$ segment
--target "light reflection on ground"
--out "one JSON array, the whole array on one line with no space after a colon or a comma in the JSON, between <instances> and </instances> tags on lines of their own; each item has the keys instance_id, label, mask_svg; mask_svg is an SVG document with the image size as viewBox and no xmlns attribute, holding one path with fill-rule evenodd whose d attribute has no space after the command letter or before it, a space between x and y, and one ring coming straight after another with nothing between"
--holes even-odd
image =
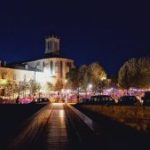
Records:
<instances>
[{"instance_id":1,"label":"light reflection on ground","mask_svg":"<svg viewBox=\"0 0 150 150\"><path fill-rule=\"evenodd\" d=\"M51 112L51 107L53 107L49 104L43 108L35 114L28 120L23 128L22 132L13 140L10 144L8 148L8 150L17 149L19 149L19 147L25 145L27 143L28 143L34 139L36 134L39 134L40 129L43 128L47 121L49 117Z\"/></svg>"}]
</instances>

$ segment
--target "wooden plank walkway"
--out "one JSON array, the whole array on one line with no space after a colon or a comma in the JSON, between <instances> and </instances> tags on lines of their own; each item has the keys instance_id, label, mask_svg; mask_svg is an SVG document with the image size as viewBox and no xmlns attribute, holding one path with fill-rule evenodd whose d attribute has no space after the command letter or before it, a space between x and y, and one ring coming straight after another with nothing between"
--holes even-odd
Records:
<instances>
[{"instance_id":1,"label":"wooden plank walkway","mask_svg":"<svg viewBox=\"0 0 150 150\"><path fill-rule=\"evenodd\" d=\"M66 119L66 115L63 104L56 104L52 106L54 107L53 108L49 121L48 120L47 137L47 149L64 150L69 149L69 139L67 129Z\"/></svg>"}]
</instances>

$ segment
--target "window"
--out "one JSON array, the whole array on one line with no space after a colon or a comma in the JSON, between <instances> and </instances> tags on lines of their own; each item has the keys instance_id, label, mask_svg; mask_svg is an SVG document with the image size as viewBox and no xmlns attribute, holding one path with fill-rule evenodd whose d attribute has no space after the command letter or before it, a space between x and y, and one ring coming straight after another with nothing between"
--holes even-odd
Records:
<instances>
[{"instance_id":1,"label":"window","mask_svg":"<svg viewBox=\"0 0 150 150\"><path fill-rule=\"evenodd\" d=\"M26 75L24 75L24 81L26 81Z\"/></svg>"},{"instance_id":2,"label":"window","mask_svg":"<svg viewBox=\"0 0 150 150\"><path fill-rule=\"evenodd\" d=\"M50 69L52 72L53 68L53 61L50 61Z\"/></svg>"},{"instance_id":3,"label":"window","mask_svg":"<svg viewBox=\"0 0 150 150\"><path fill-rule=\"evenodd\" d=\"M72 66L71 62L66 62L66 64L68 71L69 72L72 67Z\"/></svg>"},{"instance_id":4,"label":"window","mask_svg":"<svg viewBox=\"0 0 150 150\"><path fill-rule=\"evenodd\" d=\"M6 78L7 73L6 72L2 72L1 74L1 78L3 79L7 79Z\"/></svg>"},{"instance_id":5,"label":"window","mask_svg":"<svg viewBox=\"0 0 150 150\"><path fill-rule=\"evenodd\" d=\"M60 61L60 76L62 79L63 75L63 63L64 62Z\"/></svg>"},{"instance_id":6,"label":"window","mask_svg":"<svg viewBox=\"0 0 150 150\"><path fill-rule=\"evenodd\" d=\"M71 66L71 62L67 62L66 64L68 68L69 67L70 70Z\"/></svg>"},{"instance_id":7,"label":"window","mask_svg":"<svg viewBox=\"0 0 150 150\"><path fill-rule=\"evenodd\" d=\"M55 63L56 73L59 73L60 72L59 67L59 62L57 62Z\"/></svg>"},{"instance_id":8,"label":"window","mask_svg":"<svg viewBox=\"0 0 150 150\"><path fill-rule=\"evenodd\" d=\"M48 44L48 49L51 50L52 50L52 41L49 41Z\"/></svg>"},{"instance_id":9,"label":"window","mask_svg":"<svg viewBox=\"0 0 150 150\"><path fill-rule=\"evenodd\" d=\"M43 69L45 66L45 62L43 62Z\"/></svg>"},{"instance_id":10,"label":"window","mask_svg":"<svg viewBox=\"0 0 150 150\"><path fill-rule=\"evenodd\" d=\"M58 44L55 40L54 45L54 50L58 51L59 50L58 45Z\"/></svg>"},{"instance_id":11,"label":"window","mask_svg":"<svg viewBox=\"0 0 150 150\"><path fill-rule=\"evenodd\" d=\"M13 75L13 80L16 80L16 74Z\"/></svg>"}]
</instances>

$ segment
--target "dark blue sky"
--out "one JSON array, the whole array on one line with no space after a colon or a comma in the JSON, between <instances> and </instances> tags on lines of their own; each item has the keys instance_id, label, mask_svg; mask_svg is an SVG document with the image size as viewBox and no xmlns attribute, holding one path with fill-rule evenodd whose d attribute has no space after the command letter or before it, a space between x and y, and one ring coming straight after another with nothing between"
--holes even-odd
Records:
<instances>
[{"instance_id":1,"label":"dark blue sky","mask_svg":"<svg viewBox=\"0 0 150 150\"><path fill-rule=\"evenodd\" d=\"M44 52L44 38L50 34L55 32L61 39L61 50L65 55L74 59L76 64L78 65L90 63L94 61L99 61L105 68L109 74L115 74L124 61L132 57L146 56L150 54L150 14L149 5L143 2L123 0L116 1L110 0L105 2L98 0L33 0L6 0L0 3L0 59L6 60L10 62L30 59L42 56Z\"/></svg>"}]
</instances>

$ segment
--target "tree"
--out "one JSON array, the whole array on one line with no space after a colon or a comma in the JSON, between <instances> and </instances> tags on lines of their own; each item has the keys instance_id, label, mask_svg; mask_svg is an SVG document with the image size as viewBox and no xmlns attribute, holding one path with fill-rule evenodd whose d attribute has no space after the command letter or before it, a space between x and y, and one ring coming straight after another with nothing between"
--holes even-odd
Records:
<instances>
[{"instance_id":1,"label":"tree","mask_svg":"<svg viewBox=\"0 0 150 150\"><path fill-rule=\"evenodd\" d=\"M71 68L73 69L69 69L71 70L66 74L68 82L67 85L68 83L68 87L74 90L77 90L75 89L79 88L79 69L77 68Z\"/></svg>"},{"instance_id":2,"label":"tree","mask_svg":"<svg viewBox=\"0 0 150 150\"><path fill-rule=\"evenodd\" d=\"M15 82L17 81L13 81L12 86L13 94L13 98L16 93L18 97L19 93L19 85Z\"/></svg>"},{"instance_id":3,"label":"tree","mask_svg":"<svg viewBox=\"0 0 150 150\"><path fill-rule=\"evenodd\" d=\"M93 63L88 66L87 65L83 65L79 68L75 68L71 69L67 75L68 83L72 89L78 90L78 94L79 93L79 89L81 89L85 91L86 92L88 86L90 83L93 87L93 89L95 92L99 90L101 85L100 83L104 80L105 80L107 76L105 71L102 66L97 63Z\"/></svg>"},{"instance_id":4,"label":"tree","mask_svg":"<svg viewBox=\"0 0 150 150\"><path fill-rule=\"evenodd\" d=\"M1 79L6 79L8 73L7 70L0 70L0 74L1 78L0 76Z\"/></svg>"},{"instance_id":5,"label":"tree","mask_svg":"<svg viewBox=\"0 0 150 150\"><path fill-rule=\"evenodd\" d=\"M106 79L102 80L99 81L98 91L101 93L103 93L103 91L105 88L109 88L110 86L110 80Z\"/></svg>"},{"instance_id":6,"label":"tree","mask_svg":"<svg viewBox=\"0 0 150 150\"><path fill-rule=\"evenodd\" d=\"M90 78L89 80L90 82L93 86L94 93L95 92L97 91L102 88L100 86L102 85L100 83L107 78L106 72L105 71L103 67L97 63L93 63L89 65L89 72L90 76L89 74Z\"/></svg>"},{"instance_id":7,"label":"tree","mask_svg":"<svg viewBox=\"0 0 150 150\"><path fill-rule=\"evenodd\" d=\"M139 88L150 88L150 57L145 57L147 58L139 58L137 61L137 65L136 74L134 76L136 77L133 87L135 86Z\"/></svg>"},{"instance_id":8,"label":"tree","mask_svg":"<svg viewBox=\"0 0 150 150\"><path fill-rule=\"evenodd\" d=\"M19 95L22 94L24 98L25 95L26 97L26 92L30 87L29 88L29 83L25 81L20 81L19 84Z\"/></svg>"},{"instance_id":9,"label":"tree","mask_svg":"<svg viewBox=\"0 0 150 150\"><path fill-rule=\"evenodd\" d=\"M79 84L80 88L86 92L87 90L87 88L89 84L90 76L89 72L88 67L87 65L82 65L79 69L78 76L79 80Z\"/></svg>"},{"instance_id":10,"label":"tree","mask_svg":"<svg viewBox=\"0 0 150 150\"><path fill-rule=\"evenodd\" d=\"M51 82L47 82L47 89L50 91L54 90L54 87L52 83Z\"/></svg>"},{"instance_id":11,"label":"tree","mask_svg":"<svg viewBox=\"0 0 150 150\"><path fill-rule=\"evenodd\" d=\"M57 91L61 91L59 90L63 89L63 84L62 80L57 80L54 86L54 90Z\"/></svg>"},{"instance_id":12,"label":"tree","mask_svg":"<svg viewBox=\"0 0 150 150\"><path fill-rule=\"evenodd\" d=\"M5 86L6 91L5 92L6 96L11 96L13 93L13 83L9 80L8 80L6 85Z\"/></svg>"},{"instance_id":13,"label":"tree","mask_svg":"<svg viewBox=\"0 0 150 150\"><path fill-rule=\"evenodd\" d=\"M138 58L140 59L133 58L125 62L120 69L118 75L118 80L119 86L123 88L128 90L130 87L143 88L149 88L150 86L150 58L146 57L147 58Z\"/></svg>"},{"instance_id":14,"label":"tree","mask_svg":"<svg viewBox=\"0 0 150 150\"><path fill-rule=\"evenodd\" d=\"M109 78L111 79L110 84L111 87L118 87L118 75L113 75Z\"/></svg>"},{"instance_id":15,"label":"tree","mask_svg":"<svg viewBox=\"0 0 150 150\"><path fill-rule=\"evenodd\" d=\"M79 78L79 69L77 68L73 68L67 73L67 77L68 83L67 82L68 86L69 87L73 89L73 90L77 90L77 100L79 103L80 91L80 85L79 81L80 83Z\"/></svg>"},{"instance_id":16,"label":"tree","mask_svg":"<svg viewBox=\"0 0 150 150\"><path fill-rule=\"evenodd\" d=\"M32 94L33 95L41 89L41 85L34 80L30 80L29 83L30 94Z\"/></svg>"}]
</instances>

